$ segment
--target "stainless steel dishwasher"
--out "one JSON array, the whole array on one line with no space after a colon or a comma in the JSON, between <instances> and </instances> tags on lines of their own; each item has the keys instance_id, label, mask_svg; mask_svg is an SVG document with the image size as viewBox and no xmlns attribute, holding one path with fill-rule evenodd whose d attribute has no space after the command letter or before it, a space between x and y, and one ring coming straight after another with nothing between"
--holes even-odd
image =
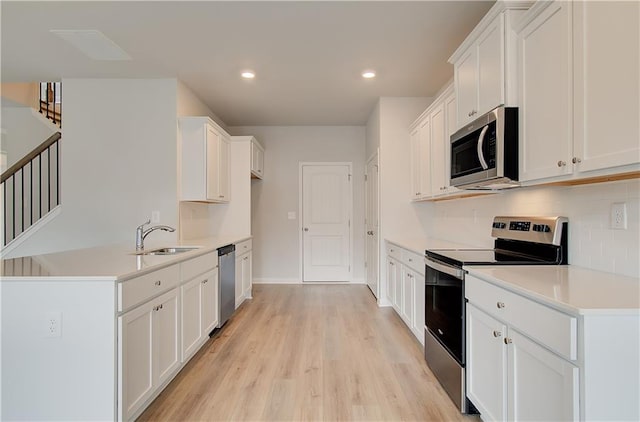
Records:
<instances>
[{"instance_id":1,"label":"stainless steel dishwasher","mask_svg":"<svg viewBox=\"0 0 640 422\"><path fill-rule=\"evenodd\" d=\"M219 265L219 319L218 328L222 327L232 315L235 310L235 245L231 244L218 249Z\"/></svg>"}]
</instances>

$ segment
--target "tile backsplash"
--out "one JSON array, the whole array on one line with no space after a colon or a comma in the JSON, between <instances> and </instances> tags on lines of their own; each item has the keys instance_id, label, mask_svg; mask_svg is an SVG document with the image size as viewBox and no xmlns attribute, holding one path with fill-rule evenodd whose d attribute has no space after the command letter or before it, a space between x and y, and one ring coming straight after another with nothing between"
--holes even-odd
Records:
<instances>
[{"instance_id":1,"label":"tile backsplash","mask_svg":"<svg viewBox=\"0 0 640 422\"><path fill-rule=\"evenodd\" d=\"M484 247L491 247L494 241L490 236L492 219L495 215L546 216L564 216L569 218L569 264L640 278L640 179L633 180L567 187L534 187L509 190L493 195L448 201L437 202L424 209L429 236ZM620 202L626 203L627 219L627 230L612 230L610 219L611 204Z\"/></svg>"}]
</instances>

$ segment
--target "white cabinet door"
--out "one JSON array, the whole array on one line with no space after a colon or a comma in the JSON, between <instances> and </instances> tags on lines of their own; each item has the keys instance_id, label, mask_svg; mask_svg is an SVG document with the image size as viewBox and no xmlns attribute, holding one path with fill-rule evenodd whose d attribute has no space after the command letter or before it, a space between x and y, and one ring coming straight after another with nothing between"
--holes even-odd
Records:
<instances>
[{"instance_id":1,"label":"white cabinet door","mask_svg":"<svg viewBox=\"0 0 640 422\"><path fill-rule=\"evenodd\" d=\"M502 421L506 419L507 411L507 351L503 340L506 335L506 326L469 303L466 307L466 336L467 340L466 345L467 366L466 379L467 395L477 408L485 421Z\"/></svg>"},{"instance_id":2,"label":"white cabinet door","mask_svg":"<svg viewBox=\"0 0 640 422\"><path fill-rule=\"evenodd\" d=\"M445 104L441 103L434 108L430 114L431 126L431 159L429 160L431 164L431 195L441 195L446 192L446 188L448 185L448 180L445 180L446 165L445 156L445 146L448 146L446 133L445 120Z\"/></svg>"},{"instance_id":3,"label":"white cabinet door","mask_svg":"<svg viewBox=\"0 0 640 422\"><path fill-rule=\"evenodd\" d=\"M402 317L403 297L403 267L399 261L394 261L395 277L395 287L394 304L394 308L398 314Z\"/></svg>"},{"instance_id":4,"label":"white cabinet door","mask_svg":"<svg viewBox=\"0 0 640 422\"><path fill-rule=\"evenodd\" d=\"M264 153L260 146L256 143L255 138L252 138L251 147L251 172L254 178L262 179L264 171Z\"/></svg>"},{"instance_id":5,"label":"white cabinet door","mask_svg":"<svg viewBox=\"0 0 640 422\"><path fill-rule=\"evenodd\" d=\"M220 154L222 139L222 134L217 131L214 127L207 125L206 128L206 152L207 156L206 165L206 177L207 199L215 201L221 200L223 195L220 191L220 187L219 178L221 157Z\"/></svg>"},{"instance_id":6,"label":"white cabinet door","mask_svg":"<svg viewBox=\"0 0 640 422\"><path fill-rule=\"evenodd\" d=\"M574 142L575 171L583 171L602 169L640 162L640 76L640 1L582 1L573 3L574 43Z\"/></svg>"},{"instance_id":7,"label":"white cabinet door","mask_svg":"<svg viewBox=\"0 0 640 422\"><path fill-rule=\"evenodd\" d=\"M201 281L198 277L181 286L181 305L182 316L181 320L182 332L181 350L182 352L182 362L186 361L198 348L202 339L202 312Z\"/></svg>"},{"instance_id":8,"label":"white cabinet door","mask_svg":"<svg viewBox=\"0 0 640 422\"><path fill-rule=\"evenodd\" d=\"M579 369L573 365L530 340L513 329L509 329L508 336L508 382L509 390L508 421L579 421Z\"/></svg>"},{"instance_id":9,"label":"white cabinet door","mask_svg":"<svg viewBox=\"0 0 640 422\"><path fill-rule=\"evenodd\" d=\"M455 92L453 92L445 98L444 103L446 126L444 145L444 157L445 179L446 193L450 194L458 192L459 189L450 185L451 162L450 158L451 154L451 147L450 138L452 134L456 132L458 127L457 122L457 118L456 99Z\"/></svg>"},{"instance_id":10,"label":"white cabinet door","mask_svg":"<svg viewBox=\"0 0 640 422\"><path fill-rule=\"evenodd\" d=\"M119 347L119 357L118 361L119 375L119 384L118 413L121 420L129 420L132 416L151 395L154 391L153 374L153 325L154 304L146 303L118 317Z\"/></svg>"},{"instance_id":11,"label":"white cabinet door","mask_svg":"<svg viewBox=\"0 0 640 422\"><path fill-rule=\"evenodd\" d=\"M230 159L230 140L227 136L222 136L219 145L219 151L220 159L218 165L218 198L223 202L230 202L230 169L229 165Z\"/></svg>"},{"instance_id":12,"label":"white cabinet door","mask_svg":"<svg viewBox=\"0 0 640 422\"><path fill-rule=\"evenodd\" d=\"M242 283L243 295L245 299L252 298L252 251L247 253L242 256Z\"/></svg>"},{"instance_id":13,"label":"white cabinet door","mask_svg":"<svg viewBox=\"0 0 640 422\"><path fill-rule=\"evenodd\" d=\"M415 200L420 199L421 195L420 182L421 184L421 174L420 151L420 127L416 127L411 133L410 138L410 142L411 160L410 164L411 168L411 199Z\"/></svg>"},{"instance_id":14,"label":"white cabinet door","mask_svg":"<svg viewBox=\"0 0 640 422\"><path fill-rule=\"evenodd\" d=\"M198 279L200 280L201 292L200 296L201 298L201 314L202 336L205 337L211 333L217 325L218 321L218 287L219 283L218 278L218 272L217 268L215 270L208 273Z\"/></svg>"},{"instance_id":15,"label":"white cabinet door","mask_svg":"<svg viewBox=\"0 0 640 422\"><path fill-rule=\"evenodd\" d=\"M414 334L423 346L424 344L425 314L425 276L416 272L412 280L413 284L413 307L412 330Z\"/></svg>"},{"instance_id":16,"label":"white cabinet door","mask_svg":"<svg viewBox=\"0 0 640 422\"><path fill-rule=\"evenodd\" d=\"M431 148L431 120L429 115L420 123L419 128L420 146L419 161L417 164L420 176L419 191L421 198L428 197L432 194L431 185L431 163L432 159Z\"/></svg>"},{"instance_id":17,"label":"white cabinet door","mask_svg":"<svg viewBox=\"0 0 640 422\"><path fill-rule=\"evenodd\" d=\"M504 14L500 14L483 33L478 40L478 114L473 116L475 118L491 110L500 105L505 103L505 67L504 62L505 58L504 41Z\"/></svg>"},{"instance_id":18,"label":"white cabinet door","mask_svg":"<svg viewBox=\"0 0 640 422\"><path fill-rule=\"evenodd\" d=\"M403 265L402 266L402 299L401 316L409 328L413 326L413 292L414 280L416 277L414 271Z\"/></svg>"},{"instance_id":19,"label":"white cabinet door","mask_svg":"<svg viewBox=\"0 0 640 422\"><path fill-rule=\"evenodd\" d=\"M526 181L572 173L571 165L573 130L573 124L571 70L571 2L557 1L549 6L520 32L518 39L519 49L519 94L521 105L519 113L520 119L520 181Z\"/></svg>"},{"instance_id":20,"label":"white cabinet door","mask_svg":"<svg viewBox=\"0 0 640 422\"><path fill-rule=\"evenodd\" d=\"M396 308L395 298L397 281L396 274L396 270L397 262L393 258L387 257L387 267L386 265L387 273L387 277L386 296L387 300L391 303L394 308Z\"/></svg>"},{"instance_id":21,"label":"white cabinet door","mask_svg":"<svg viewBox=\"0 0 640 422\"><path fill-rule=\"evenodd\" d=\"M478 61L477 49L474 45L455 65L454 70L454 75L456 88L457 104L457 117L458 127L461 127L475 119L478 115L477 105L478 99L478 73L477 69Z\"/></svg>"},{"instance_id":22,"label":"white cabinet door","mask_svg":"<svg viewBox=\"0 0 640 422\"><path fill-rule=\"evenodd\" d=\"M170 379L178 368L180 364L179 341L179 326L178 288L176 288L151 301L155 304L155 309L153 317L153 328L154 332L153 337L153 354L155 378L154 387L158 387Z\"/></svg>"},{"instance_id":23,"label":"white cabinet door","mask_svg":"<svg viewBox=\"0 0 640 422\"><path fill-rule=\"evenodd\" d=\"M236 279L235 288L235 304L236 310L244 300L242 282L242 273L243 269L242 260L242 256L236 256L235 261L235 275Z\"/></svg>"}]
</instances>

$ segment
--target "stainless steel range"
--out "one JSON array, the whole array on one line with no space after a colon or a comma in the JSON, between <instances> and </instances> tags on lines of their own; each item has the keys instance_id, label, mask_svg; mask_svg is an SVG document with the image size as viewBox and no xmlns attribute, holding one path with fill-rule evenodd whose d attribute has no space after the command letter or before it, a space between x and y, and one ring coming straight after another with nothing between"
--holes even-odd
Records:
<instances>
[{"instance_id":1,"label":"stainless steel range","mask_svg":"<svg viewBox=\"0 0 640 422\"><path fill-rule=\"evenodd\" d=\"M451 398L464 414L475 410L466 397L465 382L465 276L464 265L531 265L568 264L567 240L568 220L564 217L494 217L491 235L496 238L493 249L472 249L426 250L425 267L425 357L429 366Z\"/></svg>"}]
</instances>

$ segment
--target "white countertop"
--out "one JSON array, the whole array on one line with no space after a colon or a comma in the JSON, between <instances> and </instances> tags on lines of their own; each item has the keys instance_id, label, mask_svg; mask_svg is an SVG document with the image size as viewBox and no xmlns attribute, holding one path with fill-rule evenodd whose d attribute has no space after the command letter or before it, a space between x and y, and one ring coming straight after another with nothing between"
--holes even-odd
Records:
<instances>
[{"instance_id":1,"label":"white countertop","mask_svg":"<svg viewBox=\"0 0 640 422\"><path fill-rule=\"evenodd\" d=\"M199 248L194 250L171 255L136 255L134 246L129 244L125 245L120 244L103 246L21 258L1 260L2 282L34 280L40 281L45 280L58 281L63 280L110 281L119 281L138 276L160 268L214 251L218 248L230 244L234 244L250 238L250 236L224 236L190 240L167 243L147 242L145 246L146 251L164 247L183 246L193 246Z\"/></svg>"},{"instance_id":2,"label":"white countertop","mask_svg":"<svg viewBox=\"0 0 640 422\"><path fill-rule=\"evenodd\" d=\"M451 241L426 237L417 237L413 238L402 238L384 239L388 242L422 255L424 255L426 249L480 249L480 247L451 242Z\"/></svg>"},{"instance_id":3,"label":"white countertop","mask_svg":"<svg viewBox=\"0 0 640 422\"><path fill-rule=\"evenodd\" d=\"M479 278L538 301L565 312L576 315L600 314L623 315L621 314L640 315L640 279L568 265L520 266L468 266L464 267L470 274Z\"/></svg>"}]
</instances>

